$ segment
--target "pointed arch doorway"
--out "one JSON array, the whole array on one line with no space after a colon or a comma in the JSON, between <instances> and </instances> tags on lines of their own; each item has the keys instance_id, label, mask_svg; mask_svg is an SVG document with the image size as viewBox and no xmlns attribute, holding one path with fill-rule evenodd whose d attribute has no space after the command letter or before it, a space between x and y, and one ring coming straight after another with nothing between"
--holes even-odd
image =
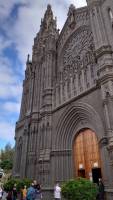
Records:
<instances>
[{"instance_id":1,"label":"pointed arch doorway","mask_svg":"<svg viewBox=\"0 0 113 200\"><path fill-rule=\"evenodd\" d=\"M90 129L85 129L81 130L76 138L75 137L73 148L73 155L74 159L75 175L77 177L82 177L87 178L91 180L96 183L98 183L99 178L101 178L101 164L99 148L97 138L95 132L94 132Z\"/></svg>"}]
</instances>

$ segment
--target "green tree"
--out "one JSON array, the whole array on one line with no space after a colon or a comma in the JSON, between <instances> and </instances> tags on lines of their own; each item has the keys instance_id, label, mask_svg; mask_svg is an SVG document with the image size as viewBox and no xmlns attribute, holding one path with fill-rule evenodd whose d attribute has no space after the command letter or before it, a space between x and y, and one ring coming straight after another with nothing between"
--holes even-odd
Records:
<instances>
[{"instance_id":1,"label":"green tree","mask_svg":"<svg viewBox=\"0 0 113 200\"><path fill-rule=\"evenodd\" d=\"M10 160L3 160L2 162L1 160L0 167L3 169L8 170L12 169L13 165L12 161Z\"/></svg>"},{"instance_id":2,"label":"green tree","mask_svg":"<svg viewBox=\"0 0 113 200\"><path fill-rule=\"evenodd\" d=\"M88 180L83 178L77 178L79 179L71 180L67 182L62 185L62 194L65 199L70 200L96 200L97 192L98 194L98 189L96 185Z\"/></svg>"},{"instance_id":3,"label":"green tree","mask_svg":"<svg viewBox=\"0 0 113 200\"><path fill-rule=\"evenodd\" d=\"M14 147L13 149L9 143L5 146L5 148L1 150L0 159L0 167L6 170L12 169L13 165L13 161L14 151Z\"/></svg>"}]
</instances>

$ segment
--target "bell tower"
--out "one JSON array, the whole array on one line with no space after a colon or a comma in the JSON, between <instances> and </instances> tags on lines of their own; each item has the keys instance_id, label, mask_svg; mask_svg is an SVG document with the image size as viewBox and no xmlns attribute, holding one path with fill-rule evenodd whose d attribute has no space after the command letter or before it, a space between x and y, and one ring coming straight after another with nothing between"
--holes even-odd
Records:
<instances>
[{"instance_id":1,"label":"bell tower","mask_svg":"<svg viewBox=\"0 0 113 200\"><path fill-rule=\"evenodd\" d=\"M98 78L98 82L101 93L101 97L102 99L105 118L106 134L105 138L101 138L101 144L105 144L106 142L109 158L109 166L111 170L110 174L111 173L113 173L113 168L110 166L113 166L113 115L113 40L110 35L113 35L113 14L112 16L113 10L113 1L104 0L87 0L87 3L89 7L90 17L90 21L94 38L95 48L95 53L98 66L97 72ZM113 179L112 180L109 176L109 179L111 185L113 183Z\"/></svg>"},{"instance_id":2,"label":"bell tower","mask_svg":"<svg viewBox=\"0 0 113 200\"><path fill-rule=\"evenodd\" d=\"M34 93L33 108L33 112L37 111L39 113L38 118L39 116L38 122L39 120L38 129L38 134L40 139L40 143L36 144L40 150L40 153L38 150L37 155L36 171L38 171L38 178L40 181L45 187L50 184L50 152L51 148L52 120L52 106L53 84L53 76L55 76L56 52L56 40L57 42L59 31L58 33L56 22L56 17L54 20L52 9L50 5L48 5L43 19L41 19L40 31L39 32L34 40L33 53L33 63L36 67L35 72L35 82Z\"/></svg>"}]
</instances>

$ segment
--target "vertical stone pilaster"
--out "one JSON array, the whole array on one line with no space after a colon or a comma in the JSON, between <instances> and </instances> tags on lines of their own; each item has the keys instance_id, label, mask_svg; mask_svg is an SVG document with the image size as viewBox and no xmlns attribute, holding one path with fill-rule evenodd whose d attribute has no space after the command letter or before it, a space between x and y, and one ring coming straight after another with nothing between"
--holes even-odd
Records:
<instances>
[{"instance_id":1,"label":"vertical stone pilaster","mask_svg":"<svg viewBox=\"0 0 113 200\"><path fill-rule=\"evenodd\" d=\"M23 142L22 155L22 162L21 175L22 178L26 177L26 169L27 159L28 145L28 136L29 136L27 131L25 131L23 137Z\"/></svg>"}]
</instances>

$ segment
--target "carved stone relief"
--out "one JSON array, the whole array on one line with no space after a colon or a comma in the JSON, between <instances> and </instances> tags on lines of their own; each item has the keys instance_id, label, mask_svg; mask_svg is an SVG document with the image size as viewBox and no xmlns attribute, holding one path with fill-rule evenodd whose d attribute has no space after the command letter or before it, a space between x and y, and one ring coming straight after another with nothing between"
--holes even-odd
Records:
<instances>
[{"instance_id":1,"label":"carved stone relief","mask_svg":"<svg viewBox=\"0 0 113 200\"><path fill-rule=\"evenodd\" d=\"M60 62L62 78L62 94L56 94L58 98L63 100L61 103L58 99L58 101L61 104L70 99L86 91L94 86L95 86L96 82L97 71L96 70L97 64L95 58L95 52L92 33L89 29L88 27L84 26L79 29L72 34L68 40L62 51ZM61 73L58 73L57 86L58 84L60 88L59 81L59 74Z\"/></svg>"},{"instance_id":2,"label":"carved stone relief","mask_svg":"<svg viewBox=\"0 0 113 200\"><path fill-rule=\"evenodd\" d=\"M78 73L78 78L80 81L80 85L81 83L81 74L82 68L85 72L84 75L87 76L87 67L89 64L90 68L91 77L93 80L95 73L94 74L95 56L94 51L93 38L92 34L89 30L85 29L87 30L83 30L77 34L76 32L74 33L68 42L65 48L65 50L63 56L63 72L64 80L66 80L67 79L69 75L74 75L72 74ZM86 80L89 78L85 77L85 81Z\"/></svg>"},{"instance_id":3,"label":"carved stone relief","mask_svg":"<svg viewBox=\"0 0 113 200\"><path fill-rule=\"evenodd\" d=\"M66 46L63 57L63 65L67 67L75 66L75 69L78 69L78 67L83 67L85 65L86 67L89 62L94 62L93 51L94 47L93 46L93 39L92 34L91 32L87 30L83 30L77 34L75 33L70 39Z\"/></svg>"},{"instance_id":4,"label":"carved stone relief","mask_svg":"<svg viewBox=\"0 0 113 200\"><path fill-rule=\"evenodd\" d=\"M61 33L60 38L58 42L58 51L59 53L62 48L65 42L71 33L77 28L84 25L89 25L89 13L87 9L85 8L84 10L83 8L78 10L75 10L77 9L72 6L74 5L71 5L68 13L68 19L64 28L63 27L63 32Z\"/></svg>"}]
</instances>

